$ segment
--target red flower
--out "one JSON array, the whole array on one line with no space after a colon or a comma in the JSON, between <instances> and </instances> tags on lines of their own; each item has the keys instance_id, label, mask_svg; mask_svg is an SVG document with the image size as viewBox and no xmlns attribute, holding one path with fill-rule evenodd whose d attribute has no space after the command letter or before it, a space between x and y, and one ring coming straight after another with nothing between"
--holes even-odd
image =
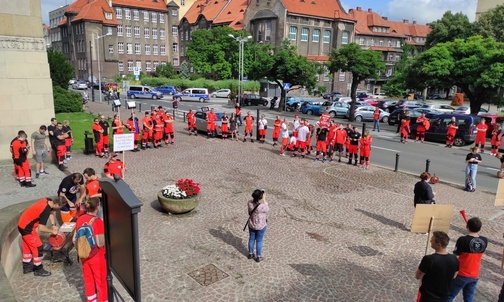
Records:
<instances>
[{"instance_id":1,"label":"red flower","mask_svg":"<svg viewBox=\"0 0 504 302\"><path fill-rule=\"evenodd\" d=\"M176 183L176 185L180 190L185 192L188 198L189 197L197 195L200 191L199 183L194 182L192 179L179 179Z\"/></svg>"}]
</instances>

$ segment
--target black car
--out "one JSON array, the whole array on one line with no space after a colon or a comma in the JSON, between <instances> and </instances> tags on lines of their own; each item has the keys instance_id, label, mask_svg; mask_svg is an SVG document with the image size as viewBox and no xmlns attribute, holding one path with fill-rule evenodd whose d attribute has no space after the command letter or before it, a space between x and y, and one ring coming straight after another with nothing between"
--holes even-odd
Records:
<instances>
[{"instance_id":1,"label":"black car","mask_svg":"<svg viewBox=\"0 0 504 302\"><path fill-rule=\"evenodd\" d=\"M389 112L393 112L394 109L395 111L395 107L397 103L397 101L393 100L380 100L382 101L378 101L377 105L379 108Z\"/></svg>"},{"instance_id":2,"label":"black car","mask_svg":"<svg viewBox=\"0 0 504 302\"><path fill-rule=\"evenodd\" d=\"M430 128L425 133L425 140L443 143L446 142L447 125L451 120L455 116L458 126L454 140L454 146L462 146L473 143L475 140L475 130L476 126L481 120L481 116L476 116L461 114L440 114L430 119ZM410 137L415 138L418 125L412 123Z\"/></svg>"},{"instance_id":3,"label":"black car","mask_svg":"<svg viewBox=\"0 0 504 302\"><path fill-rule=\"evenodd\" d=\"M442 99L442 97L438 94L429 94L428 96L427 94L427 99L433 100L436 99Z\"/></svg>"},{"instance_id":4,"label":"black car","mask_svg":"<svg viewBox=\"0 0 504 302\"><path fill-rule=\"evenodd\" d=\"M401 100L396 104L396 109L403 109L401 108L409 109L413 109L422 107L424 104L423 102L419 101Z\"/></svg>"},{"instance_id":5,"label":"black car","mask_svg":"<svg viewBox=\"0 0 504 302\"><path fill-rule=\"evenodd\" d=\"M332 100L333 98L340 97L342 96L341 92L333 91L328 93L327 93L323 95L323 98L326 99Z\"/></svg>"},{"instance_id":6,"label":"black car","mask_svg":"<svg viewBox=\"0 0 504 302\"><path fill-rule=\"evenodd\" d=\"M268 104L268 100L262 97L257 94L245 94L246 98L244 100L244 104L248 106L252 106L252 105L256 106L260 105L267 106Z\"/></svg>"},{"instance_id":7,"label":"black car","mask_svg":"<svg viewBox=\"0 0 504 302\"><path fill-rule=\"evenodd\" d=\"M398 115L402 110L403 109L399 109L395 110L390 114L388 122L389 125L396 125L398 122ZM410 113L410 125L415 124L418 117L420 117L421 113L417 111L413 110L407 110L405 111Z\"/></svg>"}]
</instances>

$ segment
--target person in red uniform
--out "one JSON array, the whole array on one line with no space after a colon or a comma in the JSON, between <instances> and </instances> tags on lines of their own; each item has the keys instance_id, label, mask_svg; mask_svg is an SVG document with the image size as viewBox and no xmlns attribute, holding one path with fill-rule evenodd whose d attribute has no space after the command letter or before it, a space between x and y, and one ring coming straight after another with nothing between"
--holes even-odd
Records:
<instances>
[{"instance_id":1,"label":"person in red uniform","mask_svg":"<svg viewBox=\"0 0 504 302\"><path fill-rule=\"evenodd\" d=\"M189 134L190 135L194 134L196 137L197 135L196 120L195 115L192 110L191 108L187 114L187 118Z\"/></svg>"},{"instance_id":2,"label":"person in red uniform","mask_svg":"<svg viewBox=\"0 0 504 302\"><path fill-rule=\"evenodd\" d=\"M102 157L104 156L103 139L103 130L99 123L99 119L95 118L94 121L92 128L96 145L95 154L97 156Z\"/></svg>"},{"instance_id":3,"label":"person in red uniform","mask_svg":"<svg viewBox=\"0 0 504 302\"><path fill-rule=\"evenodd\" d=\"M346 127L344 129L347 133L347 140L345 144L345 157L349 157L350 139L349 135L352 131L352 126L349 122Z\"/></svg>"},{"instance_id":4,"label":"person in red uniform","mask_svg":"<svg viewBox=\"0 0 504 302\"><path fill-rule=\"evenodd\" d=\"M492 132L491 145L491 155L493 156L497 156L499 147L500 147L500 143L502 136L502 132L501 127L498 123L495 128L494 128Z\"/></svg>"},{"instance_id":5,"label":"person in red uniform","mask_svg":"<svg viewBox=\"0 0 504 302\"><path fill-rule=\"evenodd\" d=\"M147 112L146 110L144 118L142 120L143 129L142 138L142 147L141 147L143 150L152 148L151 147L150 142L152 140L153 136L153 122L149 115L149 114L148 110Z\"/></svg>"},{"instance_id":6,"label":"person in red uniform","mask_svg":"<svg viewBox=\"0 0 504 302\"><path fill-rule=\"evenodd\" d=\"M62 128L63 132L67 134L68 135L65 139L65 146L66 150L65 157L66 160L70 160L72 158L71 155L71 147L73 144L72 130L70 126L70 122L67 120L65 120Z\"/></svg>"},{"instance_id":7,"label":"person in red uniform","mask_svg":"<svg viewBox=\"0 0 504 302\"><path fill-rule=\"evenodd\" d=\"M450 122L448 123L447 127L447 131L446 136L447 138L445 147L450 148L452 148L454 142L454 138L456 134L457 128L458 130L458 125L455 117L452 117Z\"/></svg>"},{"instance_id":8,"label":"person in red uniform","mask_svg":"<svg viewBox=\"0 0 504 302\"><path fill-rule=\"evenodd\" d=\"M10 151L12 156L14 168L14 172L15 180L19 182L19 167L14 159L14 154L12 144L16 141L17 141L19 136L25 131L21 130L19 131L18 132L18 136L11 140L10 145Z\"/></svg>"},{"instance_id":9,"label":"person in red uniform","mask_svg":"<svg viewBox=\"0 0 504 302\"><path fill-rule=\"evenodd\" d=\"M275 120L273 123L273 132L272 136L273 142L273 146L275 146L279 143L278 142L280 136L280 132L282 124L282 119L281 121L280 116L277 115Z\"/></svg>"},{"instance_id":10,"label":"person in red uniform","mask_svg":"<svg viewBox=\"0 0 504 302\"><path fill-rule=\"evenodd\" d=\"M17 167L17 171L21 187L35 187L36 185L32 183L31 174L31 169L30 164L28 160L28 156L30 147L26 140L28 135L22 130L18 132L18 137L11 144L12 154L14 163Z\"/></svg>"},{"instance_id":11,"label":"person in red uniform","mask_svg":"<svg viewBox=\"0 0 504 302\"><path fill-rule=\"evenodd\" d=\"M380 116L381 112L377 105L373 113L373 130L371 131L375 131L377 129L379 133L380 131Z\"/></svg>"},{"instance_id":12,"label":"person in red uniform","mask_svg":"<svg viewBox=\"0 0 504 302\"><path fill-rule=\"evenodd\" d=\"M319 160L319 154L322 153L322 162L325 163L327 159L327 140L328 128L322 127L324 128L317 128L316 133L317 140L316 147L316 154L314 160L315 162Z\"/></svg>"},{"instance_id":13,"label":"person in red uniform","mask_svg":"<svg viewBox=\"0 0 504 302\"><path fill-rule=\"evenodd\" d=\"M164 120L164 130L165 144L174 144L174 135L173 122L174 120L172 115L167 111L166 112L163 116Z\"/></svg>"},{"instance_id":14,"label":"person in red uniform","mask_svg":"<svg viewBox=\"0 0 504 302\"><path fill-rule=\"evenodd\" d=\"M103 145L104 153L108 154L109 150L109 128L110 126L108 122L102 114L100 117L100 126L102 127L103 131Z\"/></svg>"},{"instance_id":15,"label":"person in red uniform","mask_svg":"<svg viewBox=\"0 0 504 302\"><path fill-rule=\"evenodd\" d=\"M22 241L22 250L23 272L25 274L33 272L35 276L49 276L52 274L45 270L42 263L43 255L43 244L37 232L37 230L42 232L51 233L55 235L58 233L58 228L55 223L54 212L60 209L62 202L60 198L53 199L47 198L43 198L31 206L22 213L18 222L18 229L21 235ZM51 221L52 227L51 229L46 226L48 219Z\"/></svg>"},{"instance_id":16,"label":"person in red uniform","mask_svg":"<svg viewBox=\"0 0 504 302\"><path fill-rule=\"evenodd\" d=\"M365 170L369 168L370 162L370 155L371 151L372 137L369 132L370 131L366 130L360 140L360 164L361 168L365 169Z\"/></svg>"},{"instance_id":17,"label":"person in red uniform","mask_svg":"<svg viewBox=\"0 0 504 302\"><path fill-rule=\"evenodd\" d=\"M124 164L121 160L117 158L117 154L113 152L111 152L109 157L109 161L104 165L103 170L106 177L113 179L116 175L122 179L123 178L123 174L126 169L125 165Z\"/></svg>"},{"instance_id":18,"label":"person in red uniform","mask_svg":"<svg viewBox=\"0 0 504 302\"><path fill-rule=\"evenodd\" d=\"M112 125L113 135L118 134L124 134L124 127L125 127L123 123L120 119L120 117L117 113L115 116L114 114L114 121L113 119Z\"/></svg>"},{"instance_id":19,"label":"person in red uniform","mask_svg":"<svg viewBox=\"0 0 504 302\"><path fill-rule=\"evenodd\" d=\"M151 113L151 117L153 125L153 144L154 148L157 148L162 147L161 143L163 136L163 132L164 124L160 117L158 111Z\"/></svg>"},{"instance_id":20,"label":"person in red uniform","mask_svg":"<svg viewBox=\"0 0 504 302\"><path fill-rule=\"evenodd\" d=\"M235 113L237 121L239 121L239 126L241 126L243 124L242 119L242 113L241 109L240 104L237 103L235 107Z\"/></svg>"},{"instance_id":21,"label":"person in red uniform","mask_svg":"<svg viewBox=\"0 0 504 302\"><path fill-rule=\"evenodd\" d=\"M401 143L406 144L407 141L410 133L410 115L407 111L403 119L402 117L401 124Z\"/></svg>"},{"instance_id":22,"label":"person in red uniform","mask_svg":"<svg viewBox=\"0 0 504 302\"><path fill-rule=\"evenodd\" d=\"M337 125L332 121L330 121L328 127L328 131L326 137L327 139L326 144L328 151L328 156L331 160L332 159L334 151L334 147L335 147L334 143L336 143L334 141L336 134Z\"/></svg>"},{"instance_id":23,"label":"person in red uniform","mask_svg":"<svg viewBox=\"0 0 504 302\"><path fill-rule=\"evenodd\" d=\"M338 125L340 126L336 129L336 133L333 144L334 146L334 153L338 151L338 162L341 162L341 160L343 153L343 147L346 143L348 141L347 136L348 136L347 132L343 127L343 125ZM334 159L331 157L330 162Z\"/></svg>"},{"instance_id":24,"label":"person in red uniform","mask_svg":"<svg viewBox=\"0 0 504 302\"><path fill-rule=\"evenodd\" d=\"M229 119L226 112L224 112L222 117L221 118L221 125L222 135L222 139L226 139L228 137L229 129Z\"/></svg>"},{"instance_id":25,"label":"person in red uniform","mask_svg":"<svg viewBox=\"0 0 504 302\"><path fill-rule=\"evenodd\" d=\"M77 219L75 229L79 229L82 225L87 224L91 225L97 246L92 249L89 257L82 259L82 267L85 291L87 297L87 301L92 301L101 302L108 301L107 272L107 265L105 253L104 221L97 217L100 202L98 198L94 197L85 202L86 213ZM76 246L76 237L74 232L73 242Z\"/></svg>"},{"instance_id":26,"label":"person in red uniform","mask_svg":"<svg viewBox=\"0 0 504 302\"><path fill-rule=\"evenodd\" d=\"M86 196L90 198L94 197L98 197L101 198L102 196L102 191L101 187L99 183L99 178L96 174L94 169L90 168L86 168L83 172L83 175L86 181L85 188L86 186Z\"/></svg>"},{"instance_id":27,"label":"person in red uniform","mask_svg":"<svg viewBox=\"0 0 504 302\"><path fill-rule=\"evenodd\" d=\"M134 134L134 147L133 152L138 152L139 150L138 148L140 140L140 136L139 121L134 112L132 112L130 117L126 122L126 127L128 128L129 132Z\"/></svg>"},{"instance_id":28,"label":"person in red uniform","mask_svg":"<svg viewBox=\"0 0 504 302\"><path fill-rule=\"evenodd\" d=\"M417 142L420 140L423 144L425 137L425 133L427 129L426 128L426 124L428 123L428 119L425 117L425 113L421 113L421 116L417 118L416 123L418 124L416 133L416 137L415 142Z\"/></svg>"},{"instance_id":29,"label":"person in red uniform","mask_svg":"<svg viewBox=\"0 0 504 302\"><path fill-rule=\"evenodd\" d=\"M57 157L59 166L58 166L61 171L65 171L68 167L64 166L64 162L66 154L66 148L65 141L66 139L69 135L63 131L63 126L59 121L56 126L56 128L54 132L55 140L55 144L57 153Z\"/></svg>"},{"instance_id":30,"label":"person in red uniform","mask_svg":"<svg viewBox=\"0 0 504 302\"><path fill-rule=\"evenodd\" d=\"M253 134L253 131L254 117L252 116L250 110L249 112L248 110L247 115L244 119L245 124L244 137L243 142L247 142L246 141L247 134L249 134L251 142L253 143L254 142L252 134Z\"/></svg>"},{"instance_id":31,"label":"person in red uniform","mask_svg":"<svg viewBox=\"0 0 504 302\"><path fill-rule=\"evenodd\" d=\"M486 140L486 133L488 129L488 127L484 118L482 118L480 122L476 127L476 131L477 131L475 142L475 146L479 146L481 154L482 153L484 153L484 149Z\"/></svg>"},{"instance_id":32,"label":"person in red uniform","mask_svg":"<svg viewBox=\"0 0 504 302\"><path fill-rule=\"evenodd\" d=\"M354 166L357 166L358 162L358 151L359 143L361 136L361 135L358 131L357 127L354 126L352 130L348 136L350 141L349 152L349 159L348 164L352 164L352 155L354 158Z\"/></svg>"},{"instance_id":33,"label":"person in red uniform","mask_svg":"<svg viewBox=\"0 0 504 302\"><path fill-rule=\"evenodd\" d=\"M60 184L57 192L58 196L62 198L62 206L60 212L61 218L63 222L68 222L73 221L77 213L77 210L81 205L86 195L86 191L82 174L78 173L74 173L67 176L62 180ZM77 199L77 193L79 193L79 197Z\"/></svg>"},{"instance_id":34,"label":"person in red uniform","mask_svg":"<svg viewBox=\"0 0 504 302\"><path fill-rule=\"evenodd\" d=\"M215 136L216 125L217 117L212 107L209 112L206 114L207 128L207 138L210 138Z\"/></svg>"}]
</instances>

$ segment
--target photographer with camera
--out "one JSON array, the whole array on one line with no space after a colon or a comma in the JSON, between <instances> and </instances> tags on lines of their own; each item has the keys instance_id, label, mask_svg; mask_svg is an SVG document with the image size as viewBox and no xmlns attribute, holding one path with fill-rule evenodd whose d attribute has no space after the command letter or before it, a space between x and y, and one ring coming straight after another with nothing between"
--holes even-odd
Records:
<instances>
[{"instance_id":1,"label":"photographer with camera","mask_svg":"<svg viewBox=\"0 0 504 302\"><path fill-rule=\"evenodd\" d=\"M269 210L268 204L266 200L264 190L256 189L252 195L253 200L248 201L248 208L249 218L247 222L249 229L249 250L248 259L255 259L257 263L263 260L262 254L263 242L264 235L267 228L267 214ZM255 256L254 251L254 244L256 247L257 257Z\"/></svg>"}]
</instances>

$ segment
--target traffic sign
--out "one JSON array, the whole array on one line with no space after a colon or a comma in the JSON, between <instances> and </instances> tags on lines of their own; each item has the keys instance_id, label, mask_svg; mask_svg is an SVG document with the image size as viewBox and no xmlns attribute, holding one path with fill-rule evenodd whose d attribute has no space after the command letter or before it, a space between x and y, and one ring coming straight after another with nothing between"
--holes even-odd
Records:
<instances>
[{"instance_id":1,"label":"traffic sign","mask_svg":"<svg viewBox=\"0 0 504 302\"><path fill-rule=\"evenodd\" d=\"M291 84L289 83L283 83L283 90L287 91L290 90Z\"/></svg>"}]
</instances>

